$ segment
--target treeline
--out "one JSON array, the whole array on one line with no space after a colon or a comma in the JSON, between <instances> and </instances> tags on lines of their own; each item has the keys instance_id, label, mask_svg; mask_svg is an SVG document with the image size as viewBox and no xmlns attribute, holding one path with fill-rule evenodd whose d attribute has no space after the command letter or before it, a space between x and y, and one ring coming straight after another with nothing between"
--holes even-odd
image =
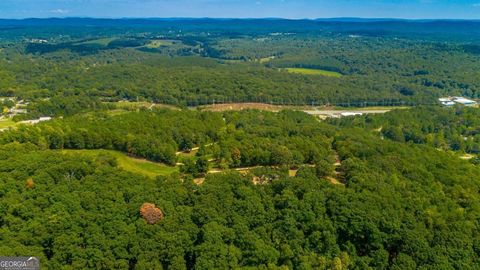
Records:
<instances>
[{"instance_id":1,"label":"treeline","mask_svg":"<svg viewBox=\"0 0 480 270\"><path fill-rule=\"evenodd\" d=\"M52 97L39 100L29 103L26 108L28 113L24 114L19 114L14 117L14 121L33 119L45 116L57 117L70 116L81 113L106 110L115 108L113 106L102 103L98 97L90 96L82 94L66 93L62 93Z\"/></svg>"},{"instance_id":2,"label":"treeline","mask_svg":"<svg viewBox=\"0 0 480 270\"><path fill-rule=\"evenodd\" d=\"M139 47L143 46L147 44L149 40L144 38L118 38L112 40L106 44L96 43L91 40L84 40L71 42L57 43L53 44L47 43L28 43L25 47L25 53L30 54L45 54L59 52L66 50L83 55L90 55L98 53L103 50L108 50L126 48Z\"/></svg>"},{"instance_id":3,"label":"treeline","mask_svg":"<svg viewBox=\"0 0 480 270\"><path fill-rule=\"evenodd\" d=\"M172 165L176 163L176 151L183 151L188 150L196 146L216 140L217 132L223 124L221 116L213 113L200 113L193 111L186 111L178 112L166 110L152 112L147 110L139 113L129 113L116 116L109 116L103 113L78 115L64 120L60 119L33 127L23 126L17 129L0 134L0 141L4 143L11 142L30 142L44 149L112 149L125 152L135 156L146 158L153 161L163 162Z\"/></svg>"},{"instance_id":4,"label":"treeline","mask_svg":"<svg viewBox=\"0 0 480 270\"><path fill-rule=\"evenodd\" d=\"M0 63L5 69L4 82L0 82L0 95L17 96L26 99L36 100L64 93L72 92L102 98L135 100L140 97L157 103L195 106L204 104L234 102L260 102L280 104L314 104L373 102L383 102L394 99L406 102L431 103L433 98L428 92L420 92L414 96L404 96L395 87L360 76L348 77L341 79L318 76L307 76L282 72L277 70L248 64L222 64L211 60L198 57L189 57L185 59L180 58L168 59L162 58L140 63L125 63L95 64L92 58L92 63L78 62L76 67L73 59L67 66L43 59L36 59L34 65L30 61L14 66Z\"/></svg>"},{"instance_id":5,"label":"treeline","mask_svg":"<svg viewBox=\"0 0 480 270\"><path fill-rule=\"evenodd\" d=\"M102 99L123 99L134 100L141 98L160 103L194 106L203 104L237 102L262 102L278 104L306 104L311 105L340 104L346 106L412 104L434 104L440 95L462 95L475 98L480 97L479 85L475 75L478 71L479 58L464 49L467 45L459 43L447 44L414 40L399 40L383 38L336 36L286 35L273 36L215 35L207 38L199 34L177 37L185 43L158 48L156 53L131 48L133 41L146 42L146 38L139 37L135 39L119 35L111 43L118 47L106 45L104 49L88 53L65 49L37 54L24 44L17 43L4 48L0 62L0 96L16 96L26 99L36 100L72 92ZM340 78L284 73L277 69L287 67L318 68L340 72L345 75ZM61 46L65 43L29 44L31 48ZM71 41L70 46L100 46ZM159 51L169 52L163 56Z\"/></svg>"},{"instance_id":6,"label":"treeline","mask_svg":"<svg viewBox=\"0 0 480 270\"><path fill-rule=\"evenodd\" d=\"M231 112L225 114L226 127L220 132L219 143L213 146L213 155L222 167L245 167L263 165L268 166L287 165L293 167L298 167L305 164L333 164L335 160L332 148L332 138L336 132L329 127L321 124L313 118L301 112L285 111L278 113L272 113L253 111L246 112ZM331 175L333 167L324 173Z\"/></svg>"},{"instance_id":7,"label":"treeline","mask_svg":"<svg viewBox=\"0 0 480 270\"><path fill-rule=\"evenodd\" d=\"M334 131L327 126L321 124L313 118L301 112L284 111L277 114L257 111L220 113L200 112L196 111L145 110L138 112L123 113L111 116L104 112L90 113L56 120L31 127L23 126L0 134L0 142L4 143L13 142L32 143L44 149L113 149L136 156L173 165L178 161L189 162L184 160L177 160L176 151L189 151L195 147L202 147L197 156L203 160L213 159L219 168L229 168L259 166L280 166L299 167L306 164L323 166L325 176L333 173L334 154L331 148ZM201 171L206 172L208 164L203 164Z\"/></svg>"},{"instance_id":8,"label":"treeline","mask_svg":"<svg viewBox=\"0 0 480 270\"><path fill-rule=\"evenodd\" d=\"M417 144L425 144L443 150L450 150L464 152L474 154L480 154L480 109L465 107L444 108L436 106L434 107L419 107L406 110L396 110L383 115L368 116L351 119L333 120L343 126L356 126L367 127L373 129L380 129L381 134L386 138L400 142L409 142Z\"/></svg>"}]
</instances>

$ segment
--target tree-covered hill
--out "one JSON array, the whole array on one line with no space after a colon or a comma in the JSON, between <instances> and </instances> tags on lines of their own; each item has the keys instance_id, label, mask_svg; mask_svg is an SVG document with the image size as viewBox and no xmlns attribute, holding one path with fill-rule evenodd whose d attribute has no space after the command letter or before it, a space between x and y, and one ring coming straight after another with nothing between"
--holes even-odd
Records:
<instances>
[{"instance_id":1,"label":"tree-covered hill","mask_svg":"<svg viewBox=\"0 0 480 270\"><path fill-rule=\"evenodd\" d=\"M236 20L127 20L53 19L46 20L0 21L0 96L13 96L38 102L46 98L66 99L90 97L103 101L134 100L140 99L169 104L194 106L204 104L234 102L262 102L278 104L361 106L412 104L434 104L439 96L458 95L480 98L479 71L478 21L380 21ZM309 74L288 73L288 68L315 69ZM324 76L328 70L344 75L335 77Z\"/></svg>"},{"instance_id":2,"label":"tree-covered hill","mask_svg":"<svg viewBox=\"0 0 480 270\"><path fill-rule=\"evenodd\" d=\"M448 150L478 155L480 152L480 112L478 108L460 107L452 108L430 107L420 107L402 111L393 111L383 115L369 116L331 121L346 127L353 126L364 127L378 131L386 138L394 141L428 145L444 151Z\"/></svg>"},{"instance_id":3,"label":"tree-covered hill","mask_svg":"<svg viewBox=\"0 0 480 270\"><path fill-rule=\"evenodd\" d=\"M480 167L434 147L384 139L367 124L321 123L316 118L297 112L270 113L255 111L212 113L189 111L145 111L112 116L102 114L70 117L28 128L21 128L1 134L0 159L0 253L7 255L38 255L46 269L376 269L479 269L480 261L480 180ZM245 173L226 170L222 173L211 174L199 185L188 172L152 179L122 171L108 155L95 157L67 155L46 149L54 142L63 141L66 148L71 138L97 138L99 142L120 140L125 134L138 142L147 137L180 149L179 143L193 133L192 144L211 145L198 151L199 159L225 159L226 167L264 165ZM148 224L141 216L140 209L145 202L154 204L164 213L164 218L155 224ZM399 111L382 117L421 116L430 111ZM285 169L298 169L295 176L289 175ZM332 167L336 163L335 171L325 174L325 168ZM77 144L76 148L86 148L94 144ZM474 122L466 122L466 128L474 128Z\"/></svg>"}]
</instances>

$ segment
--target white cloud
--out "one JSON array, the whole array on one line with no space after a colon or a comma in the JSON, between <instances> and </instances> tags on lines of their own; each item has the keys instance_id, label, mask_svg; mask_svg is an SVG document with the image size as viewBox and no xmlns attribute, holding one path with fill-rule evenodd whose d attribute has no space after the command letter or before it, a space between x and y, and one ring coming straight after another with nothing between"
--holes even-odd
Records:
<instances>
[{"instance_id":1,"label":"white cloud","mask_svg":"<svg viewBox=\"0 0 480 270\"><path fill-rule=\"evenodd\" d=\"M62 14L66 14L70 13L70 11L65 9L54 9L49 11L51 12L49 13Z\"/></svg>"}]
</instances>

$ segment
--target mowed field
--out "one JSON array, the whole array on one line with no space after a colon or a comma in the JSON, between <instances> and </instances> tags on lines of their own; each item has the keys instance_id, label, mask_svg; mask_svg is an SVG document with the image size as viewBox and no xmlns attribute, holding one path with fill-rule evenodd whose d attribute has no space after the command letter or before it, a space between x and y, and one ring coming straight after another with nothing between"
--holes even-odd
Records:
<instances>
[{"instance_id":1,"label":"mowed field","mask_svg":"<svg viewBox=\"0 0 480 270\"><path fill-rule=\"evenodd\" d=\"M117 38L100 38L102 39L97 39L85 41L83 42L77 43L77 45L95 45L95 44L103 46L108 46L111 42L115 40Z\"/></svg>"},{"instance_id":2,"label":"mowed field","mask_svg":"<svg viewBox=\"0 0 480 270\"><path fill-rule=\"evenodd\" d=\"M144 159L140 159L131 157L124 153L118 151L110 150L68 150L58 150L62 153L69 155L82 155L94 158L98 157L101 154L107 154L112 156L116 158L120 168L126 171L142 175L153 178L157 176L165 176L179 171L178 167L173 167L160 163L152 162Z\"/></svg>"},{"instance_id":3,"label":"mowed field","mask_svg":"<svg viewBox=\"0 0 480 270\"><path fill-rule=\"evenodd\" d=\"M150 43L145 46L145 47L150 48L160 48L162 46L170 46L174 45L175 41L169 40L152 40ZM178 40L177 42L179 42Z\"/></svg>"},{"instance_id":4,"label":"mowed field","mask_svg":"<svg viewBox=\"0 0 480 270\"><path fill-rule=\"evenodd\" d=\"M9 119L0 119L0 129L12 127L16 125L17 124L13 121Z\"/></svg>"},{"instance_id":5,"label":"mowed field","mask_svg":"<svg viewBox=\"0 0 480 270\"><path fill-rule=\"evenodd\" d=\"M269 56L271 57L266 57L258 59L259 62L263 64L264 63L270 62L271 60L275 59L275 56Z\"/></svg>"},{"instance_id":6,"label":"mowed field","mask_svg":"<svg viewBox=\"0 0 480 270\"><path fill-rule=\"evenodd\" d=\"M297 68L284 68L286 69L281 69L291 73L307 75L316 75L321 76L334 77L339 78L343 75L337 72L330 71L318 69Z\"/></svg>"}]
</instances>

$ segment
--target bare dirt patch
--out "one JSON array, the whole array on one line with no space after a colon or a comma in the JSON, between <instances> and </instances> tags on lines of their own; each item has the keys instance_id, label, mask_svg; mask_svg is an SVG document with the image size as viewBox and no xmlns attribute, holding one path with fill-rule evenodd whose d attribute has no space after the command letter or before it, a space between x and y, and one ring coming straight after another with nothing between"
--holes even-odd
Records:
<instances>
[{"instance_id":1,"label":"bare dirt patch","mask_svg":"<svg viewBox=\"0 0 480 270\"><path fill-rule=\"evenodd\" d=\"M277 112L288 108L288 106L284 106L268 104L264 103L231 103L229 104L220 104L201 106L201 110L208 111L216 112L229 111L237 111L249 109L255 109L260 110Z\"/></svg>"},{"instance_id":2,"label":"bare dirt patch","mask_svg":"<svg viewBox=\"0 0 480 270\"><path fill-rule=\"evenodd\" d=\"M204 183L205 179L206 178L197 178L193 180L196 185L202 185Z\"/></svg>"},{"instance_id":3,"label":"bare dirt patch","mask_svg":"<svg viewBox=\"0 0 480 270\"><path fill-rule=\"evenodd\" d=\"M345 186L345 184L341 182L337 179L333 177L327 177L326 179L332 184L341 186Z\"/></svg>"}]
</instances>

